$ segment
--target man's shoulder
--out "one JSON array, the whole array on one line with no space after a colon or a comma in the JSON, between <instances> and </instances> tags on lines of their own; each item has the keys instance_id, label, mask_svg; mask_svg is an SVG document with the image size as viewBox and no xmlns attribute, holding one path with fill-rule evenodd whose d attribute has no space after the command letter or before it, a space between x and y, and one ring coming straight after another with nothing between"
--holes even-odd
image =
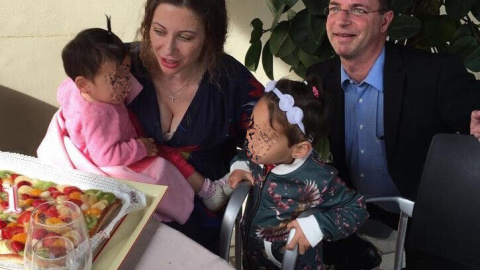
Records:
<instances>
[{"instance_id":1,"label":"man's shoulder","mask_svg":"<svg viewBox=\"0 0 480 270\"><path fill-rule=\"evenodd\" d=\"M335 68L340 66L340 60L338 56L334 55L324 60L313 65L308 68L308 74L317 74L324 75L336 70L340 70Z\"/></svg>"},{"instance_id":2,"label":"man's shoulder","mask_svg":"<svg viewBox=\"0 0 480 270\"><path fill-rule=\"evenodd\" d=\"M415 66L419 67L424 65L427 66L436 66L447 63L451 61L459 61L459 57L455 55L447 53L433 53L426 50L415 48L408 46L400 45L387 42L385 46L386 46L386 57L387 61L391 57L396 55L401 58L403 63L407 65Z\"/></svg>"}]
</instances>

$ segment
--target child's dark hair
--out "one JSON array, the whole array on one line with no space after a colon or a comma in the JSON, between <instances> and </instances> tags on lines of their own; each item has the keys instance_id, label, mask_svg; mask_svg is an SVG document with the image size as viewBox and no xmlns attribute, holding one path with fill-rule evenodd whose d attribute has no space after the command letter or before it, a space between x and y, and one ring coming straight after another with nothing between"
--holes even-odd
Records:
<instances>
[{"instance_id":1,"label":"child's dark hair","mask_svg":"<svg viewBox=\"0 0 480 270\"><path fill-rule=\"evenodd\" d=\"M121 39L112 32L110 28L110 21L107 16L107 22L108 30L96 28L87 29L82 31L72 40L66 45L62 51L62 58L65 71L68 76L74 81L77 76L82 76L90 80L94 78L103 63L112 61L118 65L122 62L126 55L127 51Z\"/></svg>"},{"instance_id":2,"label":"child's dark hair","mask_svg":"<svg viewBox=\"0 0 480 270\"><path fill-rule=\"evenodd\" d=\"M290 147L295 144L308 140L314 145L321 138L326 136L327 114L327 110L325 100L325 94L321 85L319 76L309 76L306 81L307 83L285 79L282 79L277 82L275 87L279 89L282 94L290 94L294 99L294 105L303 110L303 122L305 129L305 135L296 124L290 124L287 119L286 114L279 107L279 99L273 91L267 93L262 97L267 103L270 116L270 124L273 128L273 121L277 122L283 129L288 139L288 146ZM312 88L315 86L317 92Z\"/></svg>"}]
</instances>

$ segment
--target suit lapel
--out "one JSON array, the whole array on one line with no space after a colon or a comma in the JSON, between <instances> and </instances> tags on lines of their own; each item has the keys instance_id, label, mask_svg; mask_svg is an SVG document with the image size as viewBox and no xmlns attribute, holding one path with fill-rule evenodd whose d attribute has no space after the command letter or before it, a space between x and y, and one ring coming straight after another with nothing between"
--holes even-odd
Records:
<instances>
[{"instance_id":1,"label":"suit lapel","mask_svg":"<svg viewBox=\"0 0 480 270\"><path fill-rule=\"evenodd\" d=\"M331 133L330 139L336 142L330 145L337 146L337 149L333 149L332 154L335 153L333 157L334 161L346 160L345 143L345 115L344 92L341 87L340 80L340 61L337 57L330 67L328 75L328 79L326 79L326 87L327 91L331 93L330 100L326 101L333 105L331 106L332 112L332 117L330 117L330 121Z\"/></svg>"},{"instance_id":2,"label":"suit lapel","mask_svg":"<svg viewBox=\"0 0 480 270\"><path fill-rule=\"evenodd\" d=\"M387 159L387 163L392 165L392 160L395 147L397 140L397 135L400 118L401 110L403 103L403 96L405 79L405 75L402 71L403 66L403 62L400 56L400 52L396 46L387 42L386 45L386 50L384 74L384 130Z\"/></svg>"}]
</instances>

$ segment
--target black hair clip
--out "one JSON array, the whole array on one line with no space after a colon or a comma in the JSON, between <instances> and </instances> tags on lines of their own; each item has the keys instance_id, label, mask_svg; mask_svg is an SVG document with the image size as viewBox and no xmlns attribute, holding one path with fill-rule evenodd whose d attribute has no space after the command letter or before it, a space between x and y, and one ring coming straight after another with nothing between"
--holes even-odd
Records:
<instances>
[{"instance_id":1,"label":"black hair clip","mask_svg":"<svg viewBox=\"0 0 480 270\"><path fill-rule=\"evenodd\" d=\"M112 34L111 27L111 16L109 16L105 14L107 21L107 30L110 36Z\"/></svg>"}]
</instances>

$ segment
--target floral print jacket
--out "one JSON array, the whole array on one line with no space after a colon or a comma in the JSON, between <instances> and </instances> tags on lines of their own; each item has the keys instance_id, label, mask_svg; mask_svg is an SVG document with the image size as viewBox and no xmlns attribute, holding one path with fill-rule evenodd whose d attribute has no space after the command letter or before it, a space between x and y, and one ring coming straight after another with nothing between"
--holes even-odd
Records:
<instances>
[{"instance_id":1,"label":"floral print jacket","mask_svg":"<svg viewBox=\"0 0 480 270\"><path fill-rule=\"evenodd\" d=\"M275 269L270 253L280 263L288 235L287 224L297 218L299 214L308 209L315 209L314 216L323 235L323 240L334 241L351 235L367 220L368 215L363 197L353 190L348 188L345 184L337 175L336 169L319 161L314 151L308 158L295 160L293 164L276 166L269 172L266 167L247 160L244 154L237 155L235 162L245 162L251 170L255 184L248 199L242 226L243 242L247 258L246 263L250 264L249 269ZM322 269L321 252L321 244L308 250L305 255L300 256L297 265L297 269ZM266 251L265 247L270 247L270 242L272 251Z\"/></svg>"}]
</instances>

